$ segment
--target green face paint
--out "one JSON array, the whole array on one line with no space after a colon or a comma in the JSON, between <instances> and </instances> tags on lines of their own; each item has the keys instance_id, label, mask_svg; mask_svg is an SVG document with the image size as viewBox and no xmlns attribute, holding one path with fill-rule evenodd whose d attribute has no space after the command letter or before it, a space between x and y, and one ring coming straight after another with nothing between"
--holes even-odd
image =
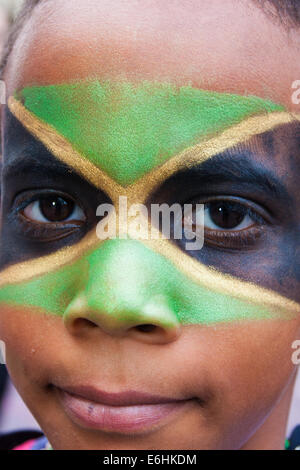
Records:
<instances>
[{"instance_id":1,"label":"green face paint","mask_svg":"<svg viewBox=\"0 0 300 470\"><path fill-rule=\"evenodd\" d=\"M176 88L172 85L146 82L136 85L126 82L116 83L112 82L85 81L77 83L26 88L16 95L28 110L44 122L52 126L60 134L66 138L79 153L104 171L119 184L126 186L131 184L154 168L188 147L220 132L253 115L284 110L281 106L254 96L243 96L205 91L189 87Z\"/></svg>"},{"instance_id":2,"label":"green face paint","mask_svg":"<svg viewBox=\"0 0 300 470\"><path fill-rule=\"evenodd\" d=\"M63 316L72 302L76 302L76 299L84 294L89 311L116 317L119 322L143 318L143 310L154 298L163 299L182 324L209 324L221 322L230 322L240 320L275 318L280 317L280 311L270 308L263 307L258 303L253 305L225 294L213 292L189 280L173 266L171 262L134 240L120 240L116 239L106 241L96 250L86 255L71 265L37 279L14 286L8 286L0 289L0 302L15 305L23 305L37 307L48 313Z\"/></svg>"}]
</instances>

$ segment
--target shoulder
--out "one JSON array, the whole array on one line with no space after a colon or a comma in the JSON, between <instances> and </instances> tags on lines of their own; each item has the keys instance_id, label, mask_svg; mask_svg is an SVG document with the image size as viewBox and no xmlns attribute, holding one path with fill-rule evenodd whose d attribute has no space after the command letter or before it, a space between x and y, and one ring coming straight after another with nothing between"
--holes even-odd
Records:
<instances>
[{"instance_id":1,"label":"shoulder","mask_svg":"<svg viewBox=\"0 0 300 470\"><path fill-rule=\"evenodd\" d=\"M0 434L0 450L33 450L37 448L42 450L46 446L47 442L45 438L41 432L33 431L18 431L20 432L15 432L7 434Z\"/></svg>"},{"instance_id":2,"label":"shoulder","mask_svg":"<svg viewBox=\"0 0 300 470\"><path fill-rule=\"evenodd\" d=\"M294 428L294 429L287 441L287 445L286 446L287 450L300 450L300 425L299 425Z\"/></svg>"}]
</instances>

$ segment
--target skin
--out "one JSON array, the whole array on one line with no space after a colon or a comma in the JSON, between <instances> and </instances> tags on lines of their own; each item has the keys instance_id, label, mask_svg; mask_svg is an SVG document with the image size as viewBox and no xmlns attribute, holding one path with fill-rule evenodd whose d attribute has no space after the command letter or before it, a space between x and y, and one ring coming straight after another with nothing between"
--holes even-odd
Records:
<instances>
[{"instance_id":1,"label":"skin","mask_svg":"<svg viewBox=\"0 0 300 470\"><path fill-rule=\"evenodd\" d=\"M117 307L116 324L108 323L109 293L121 300L130 279L118 279L113 271L109 282L100 288L107 293L105 309L95 309L92 318L89 309L74 311L63 320L55 315L36 314L33 309L8 306L1 307L0 326L1 336L6 343L8 369L22 396L40 423L53 446L58 449L142 449L165 448L198 449L283 448L285 428L296 369L291 360L291 344L300 334L300 318L218 324L213 326L163 324L164 306L160 299L154 301L159 312L156 330L149 335L136 329L144 313L141 308L134 323L120 325L121 313ZM69 0L62 2L47 2L38 7L19 38L6 71L8 95L29 86L41 86L93 77L103 80L128 80L135 83L145 80L167 81L175 85L240 94L246 92L275 102L292 111L297 111L290 98L290 85L300 74L296 32L288 34L248 2L222 2L212 1L181 3L155 2L127 4L118 1L113 8L108 3L89 0L90 8ZM239 151L251 150L250 161L273 172L285 188L289 198L289 205L283 199L257 193L257 188L241 189L237 183L213 183L211 192L239 195L251 200L257 196L259 205L266 206L275 219L264 230L262 240L250 249L230 250L207 248L200 253L201 261L247 281L253 281L299 303L299 260L296 255L300 221L298 188L299 160L295 138L299 129L294 126L278 130L269 137L256 137ZM61 385L92 384L105 391L137 390L180 399L194 398L189 405L170 422L147 433L132 436L90 431L78 425L66 416L54 390L48 384ZM200 198L195 189L200 177L182 173L181 184L168 181L151 195L153 201L180 201L188 197ZM22 182L16 177L15 184L3 181L3 221ZM34 257L37 248L27 243L19 245L20 256ZM9 237L4 226L2 237L3 252L9 253ZM127 254L128 263L143 274L144 268L135 264L135 259ZM267 49L275 44L278 51L276 58ZM4 117L4 133L10 119ZM66 179L57 184L62 191ZM76 57L71 52L76 40ZM180 42L178 46L178 28L180 24ZM82 198L83 189L78 191L78 198ZM3 266L12 261L2 259ZM101 287L94 281L95 290Z\"/></svg>"}]
</instances>

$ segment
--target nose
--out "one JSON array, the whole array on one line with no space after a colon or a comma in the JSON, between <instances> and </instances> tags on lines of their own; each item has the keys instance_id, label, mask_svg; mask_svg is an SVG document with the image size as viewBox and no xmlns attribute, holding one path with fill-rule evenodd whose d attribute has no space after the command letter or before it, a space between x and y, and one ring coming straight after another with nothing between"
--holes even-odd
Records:
<instances>
[{"instance_id":1,"label":"nose","mask_svg":"<svg viewBox=\"0 0 300 470\"><path fill-rule=\"evenodd\" d=\"M130 337L143 342L155 344L163 344L173 342L179 337L181 330L180 322L177 316L174 299L167 279L161 283L161 274L157 270L161 267L157 255L137 241L127 240L108 240L99 248L88 257L88 272L83 275L85 281L80 290L69 304L64 313L64 319L65 325L71 334L78 335L91 331L97 327L107 334L117 337Z\"/></svg>"}]
</instances>

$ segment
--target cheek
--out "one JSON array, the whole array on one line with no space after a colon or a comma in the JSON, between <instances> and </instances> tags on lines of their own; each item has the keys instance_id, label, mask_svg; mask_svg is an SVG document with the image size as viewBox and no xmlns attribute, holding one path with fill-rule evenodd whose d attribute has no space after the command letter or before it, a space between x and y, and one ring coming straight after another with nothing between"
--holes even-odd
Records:
<instances>
[{"instance_id":1,"label":"cheek","mask_svg":"<svg viewBox=\"0 0 300 470\"><path fill-rule=\"evenodd\" d=\"M288 321L268 321L244 324L244 326L229 327L219 331L215 336L214 358L210 361L212 381L217 392L216 408L218 408L221 426L226 426L228 435L228 423L232 433L241 432L244 428L251 432L251 428L255 430L265 419L292 382L297 367L292 363L292 344L295 339L300 338L300 318Z\"/></svg>"},{"instance_id":2,"label":"cheek","mask_svg":"<svg viewBox=\"0 0 300 470\"><path fill-rule=\"evenodd\" d=\"M7 366L11 376L17 387L23 387L25 383L30 383L34 386L40 387L46 384L48 367L60 358L61 345L66 345L63 349L67 350L69 338L65 330L63 322L60 318L50 315L46 315L41 311L23 307L1 306L0 315L0 337L5 342Z\"/></svg>"},{"instance_id":3,"label":"cheek","mask_svg":"<svg viewBox=\"0 0 300 470\"><path fill-rule=\"evenodd\" d=\"M186 385L189 379L193 381L194 391L201 390L204 381L211 395L211 401L208 410L210 418L206 423L205 430L209 431L213 427L218 430L220 448L240 448L266 419L281 398L286 395L286 412L288 412L288 395L292 389L293 378L295 377L296 368L291 359L293 350L291 346L294 340L300 337L300 319L290 321L275 321L247 322L234 325L211 327L186 327L189 331L189 337L182 349L182 364L177 360L177 366L181 367Z\"/></svg>"},{"instance_id":4,"label":"cheek","mask_svg":"<svg viewBox=\"0 0 300 470\"><path fill-rule=\"evenodd\" d=\"M287 381L295 366L292 362L292 344L299 334L299 319L285 321L273 321L257 322L255 325L250 323L246 326L240 328L238 333L233 337L231 333L229 340L225 335L224 342L226 349L222 363L222 368L224 371L224 384L226 388L231 389L230 384L235 383L236 389L232 391L233 395L238 395L241 388L247 386L248 390L247 393L254 396L260 394L263 396L268 394L268 390L272 391L278 389ZM222 371L219 376L222 377Z\"/></svg>"}]
</instances>

